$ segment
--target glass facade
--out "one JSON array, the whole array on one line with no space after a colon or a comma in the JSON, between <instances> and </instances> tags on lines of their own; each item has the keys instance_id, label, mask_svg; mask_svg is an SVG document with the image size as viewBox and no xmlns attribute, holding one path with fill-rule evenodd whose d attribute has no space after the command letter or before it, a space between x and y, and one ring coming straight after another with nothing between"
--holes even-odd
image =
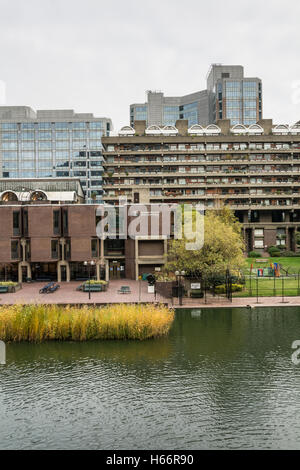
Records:
<instances>
[{"instance_id":1,"label":"glass facade","mask_svg":"<svg viewBox=\"0 0 300 470\"><path fill-rule=\"evenodd\" d=\"M179 118L179 106L164 106L163 111L163 125L172 125L174 126L176 122Z\"/></svg>"},{"instance_id":2,"label":"glass facade","mask_svg":"<svg viewBox=\"0 0 300 470\"><path fill-rule=\"evenodd\" d=\"M226 80L218 83L216 91L216 99L218 103L218 119L231 119L231 125L233 125L241 123L245 125L255 124L262 116L261 107L261 94L259 88L260 83L254 80L249 80L244 79L240 80ZM223 107L223 100L224 98L225 110Z\"/></svg>"},{"instance_id":3,"label":"glass facade","mask_svg":"<svg viewBox=\"0 0 300 470\"><path fill-rule=\"evenodd\" d=\"M75 176L80 177L88 203L94 200L100 203L102 194L102 177L103 171L102 164L103 160L101 138L110 128L110 124L106 121L80 122L22 122L16 123L0 122L0 159L2 166L2 178L28 178L69 177ZM93 191L96 186L97 190Z\"/></svg>"},{"instance_id":4,"label":"glass facade","mask_svg":"<svg viewBox=\"0 0 300 470\"><path fill-rule=\"evenodd\" d=\"M189 127L195 124L198 124L198 118L199 120L198 113L198 104L199 103L196 102L184 105L183 105L179 107L180 111L180 119L184 119L188 120L188 125Z\"/></svg>"}]
</instances>

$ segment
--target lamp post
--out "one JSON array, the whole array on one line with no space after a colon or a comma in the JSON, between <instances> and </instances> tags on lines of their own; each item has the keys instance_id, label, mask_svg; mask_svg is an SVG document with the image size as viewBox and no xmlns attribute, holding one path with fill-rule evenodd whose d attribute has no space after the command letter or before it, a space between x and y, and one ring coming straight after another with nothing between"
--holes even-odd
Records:
<instances>
[{"instance_id":1,"label":"lamp post","mask_svg":"<svg viewBox=\"0 0 300 470\"><path fill-rule=\"evenodd\" d=\"M138 277L139 283L139 304L141 301L141 284L142 276L140 276Z\"/></svg>"},{"instance_id":2,"label":"lamp post","mask_svg":"<svg viewBox=\"0 0 300 470\"><path fill-rule=\"evenodd\" d=\"M181 277L184 277L185 275L185 271L180 271L182 272L176 271L175 274L177 278L178 292L178 299L179 305L182 305L182 290Z\"/></svg>"},{"instance_id":3,"label":"lamp post","mask_svg":"<svg viewBox=\"0 0 300 470\"><path fill-rule=\"evenodd\" d=\"M89 262L88 261L84 261L84 266L88 267L89 283L89 299L91 299L90 285L91 275L90 276L91 270L91 266L94 266L95 264L95 263L93 260Z\"/></svg>"}]
</instances>

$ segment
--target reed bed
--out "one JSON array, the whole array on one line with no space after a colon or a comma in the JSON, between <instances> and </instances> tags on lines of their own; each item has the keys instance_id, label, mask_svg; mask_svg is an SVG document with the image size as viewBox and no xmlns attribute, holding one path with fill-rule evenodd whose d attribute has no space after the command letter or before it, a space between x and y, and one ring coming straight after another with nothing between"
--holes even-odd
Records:
<instances>
[{"instance_id":1,"label":"reed bed","mask_svg":"<svg viewBox=\"0 0 300 470\"><path fill-rule=\"evenodd\" d=\"M119 304L100 307L80 306L82 307L50 305L24 305L2 306L0 310L0 340L16 342L26 341L33 342L41 342L51 340L80 341L117 339L124 340L143 340L166 335L169 331L174 318L174 312L163 305L156 306L152 304L143 305L131 304Z\"/></svg>"}]
</instances>

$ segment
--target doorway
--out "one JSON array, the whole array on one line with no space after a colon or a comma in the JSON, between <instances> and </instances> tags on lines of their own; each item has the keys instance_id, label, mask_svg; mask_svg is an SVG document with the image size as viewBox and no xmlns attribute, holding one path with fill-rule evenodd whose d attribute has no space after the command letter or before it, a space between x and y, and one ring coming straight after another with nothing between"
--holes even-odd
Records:
<instances>
[{"instance_id":1,"label":"doorway","mask_svg":"<svg viewBox=\"0 0 300 470\"><path fill-rule=\"evenodd\" d=\"M63 282L67 280L66 270L66 266L62 265L61 267L60 265L61 273L61 281Z\"/></svg>"},{"instance_id":2,"label":"doorway","mask_svg":"<svg viewBox=\"0 0 300 470\"><path fill-rule=\"evenodd\" d=\"M110 260L109 265L109 277L111 280L116 279L120 279L125 277L125 264L123 261L115 260Z\"/></svg>"}]
</instances>

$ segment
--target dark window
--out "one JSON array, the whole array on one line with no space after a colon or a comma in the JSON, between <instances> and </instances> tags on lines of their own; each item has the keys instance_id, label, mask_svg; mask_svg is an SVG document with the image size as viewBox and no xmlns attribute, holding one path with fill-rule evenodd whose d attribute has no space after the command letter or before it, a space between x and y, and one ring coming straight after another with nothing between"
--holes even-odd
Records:
<instances>
[{"instance_id":1,"label":"dark window","mask_svg":"<svg viewBox=\"0 0 300 470\"><path fill-rule=\"evenodd\" d=\"M25 253L25 260L28 261L30 260L31 255L30 244L30 240L26 240Z\"/></svg>"},{"instance_id":2,"label":"dark window","mask_svg":"<svg viewBox=\"0 0 300 470\"><path fill-rule=\"evenodd\" d=\"M92 257L98 257L98 239L92 239L91 242L91 247Z\"/></svg>"},{"instance_id":3,"label":"dark window","mask_svg":"<svg viewBox=\"0 0 300 470\"><path fill-rule=\"evenodd\" d=\"M53 233L56 235L60 234L60 210L54 210L53 213Z\"/></svg>"},{"instance_id":4,"label":"dark window","mask_svg":"<svg viewBox=\"0 0 300 470\"><path fill-rule=\"evenodd\" d=\"M230 73L222 73L222 78L230 78Z\"/></svg>"},{"instance_id":5,"label":"dark window","mask_svg":"<svg viewBox=\"0 0 300 470\"><path fill-rule=\"evenodd\" d=\"M65 210L63 212L63 234L66 235L68 234L68 212L69 211Z\"/></svg>"},{"instance_id":6,"label":"dark window","mask_svg":"<svg viewBox=\"0 0 300 470\"><path fill-rule=\"evenodd\" d=\"M125 252L125 240L115 239L106 239L104 242L104 246L105 256L123 256Z\"/></svg>"},{"instance_id":7,"label":"dark window","mask_svg":"<svg viewBox=\"0 0 300 470\"><path fill-rule=\"evenodd\" d=\"M14 211L13 214L13 235L16 236L20 235L20 211Z\"/></svg>"},{"instance_id":8,"label":"dark window","mask_svg":"<svg viewBox=\"0 0 300 470\"><path fill-rule=\"evenodd\" d=\"M65 249L65 259L68 260L71 258L71 240L69 239L66 240Z\"/></svg>"},{"instance_id":9,"label":"dark window","mask_svg":"<svg viewBox=\"0 0 300 470\"><path fill-rule=\"evenodd\" d=\"M27 210L24 210L23 215L23 230L24 236L28 236L28 214Z\"/></svg>"},{"instance_id":10,"label":"dark window","mask_svg":"<svg viewBox=\"0 0 300 470\"><path fill-rule=\"evenodd\" d=\"M12 260L19 259L20 255L20 245L18 240L12 240L11 243L11 258Z\"/></svg>"},{"instance_id":11,"label":"dark window","mask_svg":"<svg viewBox=\"0 0 300 470\"><path fill-rule=\"evenodd\" d=\"M260 217L259 216L259 212L257 211L251 211L250 216L250 222L259 222ZM249 217L249 212L248 214L248 219Z\"/></svg>"},{"instance_id":12,"label":"dark window","mask_svg":"<svg viewBox=\"0 0 300 470\"><path fill-rule=\"evenodd\" d=\"M54 259L58 259L59 248L59 244L58 240L51 240L51 258Z\"/></svg>"},{"instance_id":13,"label":"dark window","mask_svg":"<svg viewBox=\"0 0 300 470\"><path fill-rule=\"evenodd\" d=\"M285 212L279 211L272 211L272 222L285 222Z\"/></svg>"}]
</instances>

